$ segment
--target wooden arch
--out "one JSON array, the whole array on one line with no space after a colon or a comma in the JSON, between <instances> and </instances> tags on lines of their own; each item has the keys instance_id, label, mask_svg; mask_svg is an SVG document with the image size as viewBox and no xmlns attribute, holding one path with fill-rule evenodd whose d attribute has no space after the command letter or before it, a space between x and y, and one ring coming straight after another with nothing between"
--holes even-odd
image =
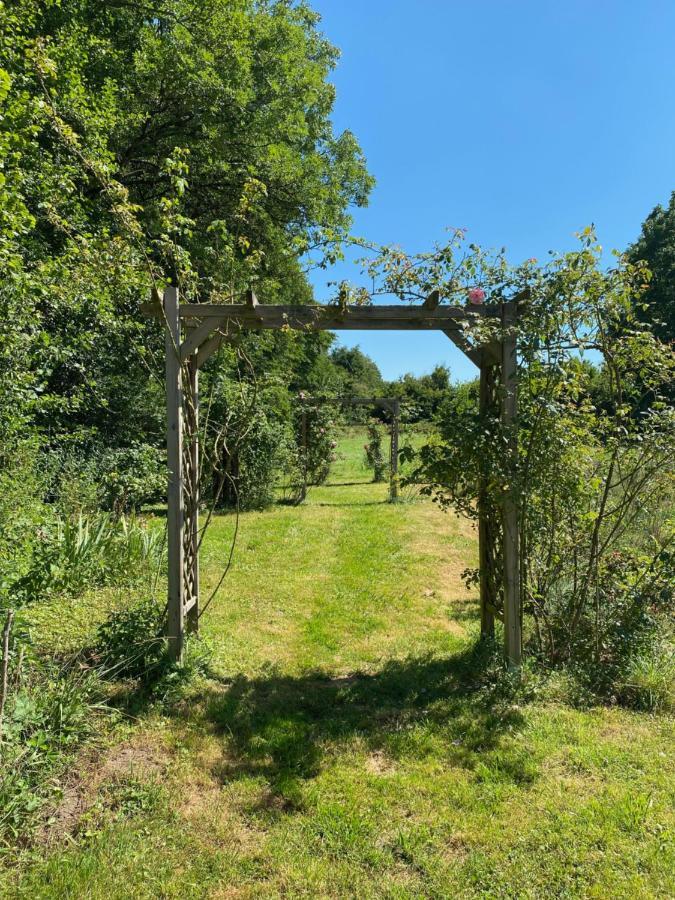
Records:
<instances>
[{"instance_id":1,"label":"wooden arch","mask_svg":"<svg viewBox=\"0 0 675 900\"><path fill-rule=\"evenodd\" d=\"M388 411L391 415L390 431L390 459L389 498L391 502L395 502L399 497L398 456L401 404L399 398L377 397L336 397L321 400L323 404L362 406L375 406ZM307 425L307 414L303 412L301 429L302 433L302 446L306 454L308 448ZM306 470L301 491L300 503L306 499L308 485Z\"/></svg>"},{"instance_id":2,"label":"wooden arch","mask_svg":"<svg viewBox=\"0 0 675 900\"><path fill-rule=\"evenodd\" d=\"M510 436L508 452L513 461L518 451L514 428L517 412L517 359L516 338L519 297L507 302L467 308L441 305L439 292L434 291L422 305L333 306L319 305L260 305L252 291L248 292L246 303L227 305L179 303L178 289L167 286L161 299L157 296L144 311L165 321L168 481L167 541L168 549L168 612L167 635L171 657L182 658L185 633L197 630L199 614L199 545L201 540L198 523L199 489L199 369L224 341L243 330L290 329L303 331L332 330L382 330L441 331L449 337L480 370L480 412L486 412L492 403L499 403L501 420ZM507 661L515 666L521 662L522 640L518 503L510 490L505 489L501 505L502 541L500 570L496 572L496 530L487 507L485 486L480 486L478 503L481 630L484 635L493 633L495 615L504 622L504 651ZM466 336L461 323L488 316L501 322L501 340L477 346ZM498 596L503 595L503 608L499 608Z\"/></svg>"}]
</instances>

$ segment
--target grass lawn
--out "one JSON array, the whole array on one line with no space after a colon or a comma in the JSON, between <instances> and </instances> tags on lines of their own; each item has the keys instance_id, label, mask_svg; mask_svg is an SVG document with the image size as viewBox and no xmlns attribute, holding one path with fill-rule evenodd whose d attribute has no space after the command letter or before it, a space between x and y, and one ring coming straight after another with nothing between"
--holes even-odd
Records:
<instances>
[{"instance_id":1,"label":"grass lawn","mask_svg":"<svg viewBox=\"0 0 675 900\"><path fill-rule=\"evenodd\" d=\"M203 620L203 632L213 649L212 676L195 684L180 699L143 710L136 721L116 728L106 747L85 755L45 840L0 877L2 896L41 898L178 898L675 897L673 838L673 720L614 708L578 710L554 701L552 691L515 703L508 692L485 688L475 646L478 631L476 598L461 585L461 570L476 563L476 541L472 529L425 500L389 505L386 485L371 485L361 463L363 434L345 438L328 485L312 489L305 506L243 514L233 568ZM215 585L227 557L235 519L222 515L213 525L203 557L203 591Z\"/></svg>"}]
</instances>

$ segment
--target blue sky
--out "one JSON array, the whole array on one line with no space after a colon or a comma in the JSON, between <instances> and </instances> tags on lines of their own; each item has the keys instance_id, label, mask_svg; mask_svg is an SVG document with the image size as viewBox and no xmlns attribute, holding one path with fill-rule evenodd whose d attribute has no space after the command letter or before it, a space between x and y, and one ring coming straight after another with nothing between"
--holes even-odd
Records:
<instances>
[{"instance_id":1,"label":"blue sky","mask_svg":"<svg viewBox=\"0 0 675 900\"><path fill-rule=\"evenodd\" d=\"M505 246L512 261L571 247L575 232L594 222L604 248L622 248L636 237L645 215L675 189L675 0L373 0L312 0L323 17L322 31L343 53L333 80L338 91L334 119L337 130L348 128L356 133L377 183L368 208L355 211L355 233L377 242L398 244L411 251L425 250L443 237L446 226L468 227L470 239L489 247ZM349 346L357 344L376 360L386 378L430 371L437 362L449 365L455 379L473 378L476 369L441 335L408 333L340 333L340 341ZM327 279L359 277L356 267L314 276L317 298L328 296Z\"/></svg>"}]
</instances>

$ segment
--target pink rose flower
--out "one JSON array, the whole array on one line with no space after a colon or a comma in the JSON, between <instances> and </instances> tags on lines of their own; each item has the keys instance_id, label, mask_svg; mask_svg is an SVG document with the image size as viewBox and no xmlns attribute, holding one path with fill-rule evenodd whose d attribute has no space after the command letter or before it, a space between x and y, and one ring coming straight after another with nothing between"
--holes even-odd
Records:
<instances>
[{"instance_id":1,"label":"pink rose flower","mask_svg":"<svg viewBox=\"0 0 675 900\"><path fill-rule=\"evenodd\" d=\"M468 293L469 302L474 305L481 305L486 297L485 292L480 288L475 287L470 289Z\"/></svg>"}]
</instances>

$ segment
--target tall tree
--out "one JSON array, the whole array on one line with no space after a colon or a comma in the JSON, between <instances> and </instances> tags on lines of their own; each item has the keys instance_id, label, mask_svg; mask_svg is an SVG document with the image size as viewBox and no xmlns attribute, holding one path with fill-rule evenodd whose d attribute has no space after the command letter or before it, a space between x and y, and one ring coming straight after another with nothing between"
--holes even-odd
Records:
<instances>
[{"instance_id":1,"label":"tall tree","mask_svg":"<svg viewBox=\"0 0 675 900\"><path fill-rule=\"evenodd\" d=\"M155 349L162 353L158 330L143 321L138 308L153 279L171 278L193 299L224 299L254 283L265 300L307 301L312 293L298 258L311 253L334 254L351 227L350 205L365 203L372 183L359 147L352 133L335 134L330 120L335 91L328 79L338 54L319 31L319 18L306 3L289 0L39 0L10 0L0 7L0 146L4 152L3 184L12 188L3 210L8 246L0 249L31 287L21 294L31 349L26 392L39 400L33 410L42 431L52 435L77 433L105 443L128 443L138 436L161 434L152 411L160 406L149 379ZM0 275L7 304L17 293L17 278L6 269Z\"/></svg>"},{"instance_id":2,"label":"tall tree","mask_svg":"<svg viewBox=\"0 0 675 900\"><path fill-rule=\"evenodd\" d=\"M672 192L667 208L657 205L643 223L640 238L628 249L628 256L632 261L645 260L652 273L652 278L644 297L647 308L641 310L639 314L641 319L651 324L656 335L665 342L675 342L675 192Z\"/></svg>"},{"instance_id":3,"label":"tall tree","mask_svg":"<svg viewBox=\"0 0 675 900\"><path fill-rule=\"evenodd\" d=\"M350 348L344 347L336 347L331 354L331 359L336 366L343 371L343 390L345 394L357 397L377 397L383 395L384 385L381 374L377 365L372 359L361 351L359 347Z\"/></svg>"}]
</instances>

